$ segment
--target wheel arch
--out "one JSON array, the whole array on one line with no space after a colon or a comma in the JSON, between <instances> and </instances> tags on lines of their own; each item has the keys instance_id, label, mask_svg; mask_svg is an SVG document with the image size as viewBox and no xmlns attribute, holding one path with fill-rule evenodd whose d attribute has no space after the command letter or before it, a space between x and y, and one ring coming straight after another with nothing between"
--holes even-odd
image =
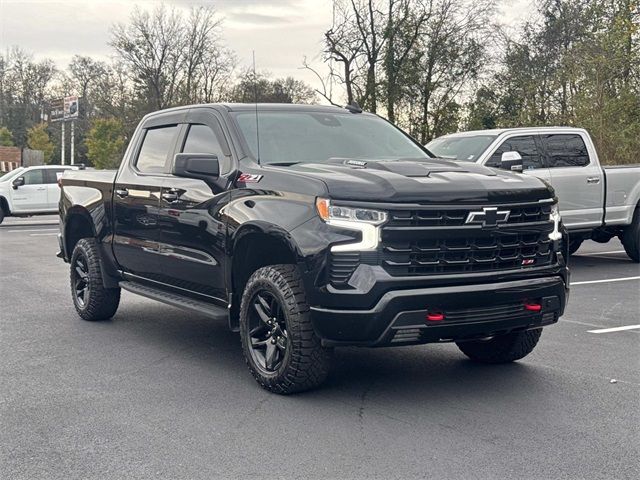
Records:
<instances>
[{"instance_id":1,"label":"wheel arch","mask_svg":"<svg viewBox=\"0 0 640 480\"><path fill-rule=\"evenodd\" d=\"M94 239L97 235L93 221L87 209L80 206L72 206L67 212L64 227L64 243L66 258L70 258L74 248L78 241L82 238L93 237Z\"/></svg>"},{"instance_id":2,"label":"wheel arch","mask_svg":"<svg viewBox=\"0 0 640 480\"><path fill-rule=\"evenodd\" d=\"M230 304L229 327L236 332L238 328L238 316L241 297L245 285L252 273L264 266L279 264L298 264L301 258L299 248L289 233L281 227L267 222L253 222L245 225L236 232L231 241L229 261L227 265L226 278L230 296Z\"/></svg>"}]
</instances>

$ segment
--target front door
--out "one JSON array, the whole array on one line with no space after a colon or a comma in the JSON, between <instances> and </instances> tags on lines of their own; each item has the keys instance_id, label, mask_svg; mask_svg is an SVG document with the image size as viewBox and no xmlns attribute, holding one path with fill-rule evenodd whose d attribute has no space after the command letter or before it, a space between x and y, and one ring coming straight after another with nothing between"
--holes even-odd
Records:
<instances>
[{"instance_id":1,"label":"front door","mask_svg":"<svg viewBox=\"0 0 640 480\"><path fill-rule=\"evenodd\" d=\"M544 162L544 158L539 147L539 139L532 135L520 135L507 138L501 143L485 163L486 166L490 166L496 168L500 168L502 154L511 151L518 152L522 158L523 162L523 174L527 175L531 175L544 180L550 183L550 173Z\"/></svg>"},{"instance_id":2,"label":"front door","mask_svg":"<svg viewBox=\"0 0 640 480\"><path fill-rule=\"evenodd\" d=\"M228 192L224 180L231 170L231 154L220 125L210 109L193 109L188 118L195 123L189 123L179 152L188 153L204 153L217 155L220 164L221 180L219 186L208 185L202 180L169 176L165 179L160 200L159 231L159 250L167 267L166 272L170 272L164 281L177 289L198 293L207 299L223 304L227 303L227 293L225 288L224 273L226 226L222 209L228 202Z\"/></svg>"},{"instance_id":3,"label":"front door","mask_svg":"<svg viewBox=\"0 0 640 480\"><path fill-rule=\"evenodd\" d=\"M604 190L605 186L601 167L591 160L585 143L581 135L577 134L550 134L541 136L542 142L550 172L551 183L555 190L559 200L559 206L563 222L568 227L572 229L589 228L600 226L603 218Z\"/></svg>"},{"instance_id":4,"label":"front door","mask_svg":"<svg viewBox=\"0 0 640 480\"><path fill-rule=\"evenodd\" d=\"M180 126L174 124L157 126L141 130L141 138L132 162L124 162L118 174L113 193L114 225L115 231L113 245L115 258L123 271L142 279L159 281L164 264L159 256L158 243L158 212L161 189L169 167L169 159L173 154Z\"/></svg>"},{"instance_id":5,"label":"front door","mask_svg":"<svg viewBox=\"0 0 640 480\"><path fill-rule=\"evenodd\" d=\"M26 171L20 177L24 179L24 184L15 188L11 187L11 198L13 206L13 212L19 213L36 212L41 212L46 211L48 207L47 194L47 187L45 181L45 169L39 168Z\"/></svg>"}]
</instances>

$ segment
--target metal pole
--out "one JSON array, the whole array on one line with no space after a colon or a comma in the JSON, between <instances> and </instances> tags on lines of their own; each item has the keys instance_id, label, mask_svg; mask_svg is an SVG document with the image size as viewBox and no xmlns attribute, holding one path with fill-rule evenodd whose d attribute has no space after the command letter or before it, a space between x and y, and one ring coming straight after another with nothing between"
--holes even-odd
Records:
<instances>
[{"instance_id":1,"label":"metal pole","mask_svg":"<svg viewBox=\"0 0 640 480\"><path fill-rule=\"evenodd\" d=\"M72 121L71 124L70 155L70 164L73 165L75 164L75 144L74 146L75 138L75 121Z\"/></svg>"},{"instance_id":2,"label":"metal pole","mask_svg":"<svg viewBox=\"0 0 640 480\"><path fill-rule=\"evenodd\" d=\"M65 165L65 122L63 121L61 125L61 165Z\"/></svg>"}]
</instances>

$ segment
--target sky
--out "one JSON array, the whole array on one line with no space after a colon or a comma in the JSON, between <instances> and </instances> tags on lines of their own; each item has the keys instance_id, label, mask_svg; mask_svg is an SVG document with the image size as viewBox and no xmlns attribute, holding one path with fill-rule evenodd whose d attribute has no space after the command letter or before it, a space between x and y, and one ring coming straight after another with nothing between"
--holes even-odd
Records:
<instances>
[{"instance_id":1,"label":"sky","mask_svg":"<svg viewBox=\"0 0 640 480\"><path fill-rule=\"evenodd\" d=\"M193 5L211 4L223 19L223 33L227 46L234 50L241 66L251 65L252 51L255 51L257 70L270 72L275 77L294 76L319 89L320 84L314 74L301 68L305 56L314 68L324 69L319 57L323 33L332 25L332 0L163 0L166 5L186 9ZM60 68L65 68L75 53L107 60L112 52L108 44L111 26L116 23L126 23L134 8L151 9L163 1L153 0L0 0L0 53L15 44L33 53L36 59L52 58ZM499 14L501 23L514 26L533 11L534 0L502 0Z\"/></svg>"}]
</instances>

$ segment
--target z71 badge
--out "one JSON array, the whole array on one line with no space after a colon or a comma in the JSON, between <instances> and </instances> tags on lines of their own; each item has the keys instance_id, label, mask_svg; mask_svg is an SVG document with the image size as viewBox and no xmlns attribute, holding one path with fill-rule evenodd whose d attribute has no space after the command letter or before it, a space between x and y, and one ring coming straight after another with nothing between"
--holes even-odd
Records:
<instances>
[{"instance_id":1,"label":"z71 badge","mask_svg":"<svg viewBox=\"0 0 640 480\"><path fill-rule=\"evenodd\" d=\"M247 183L258 183L263 177L263 175L253 174L244 173L239 176L238 181L238 182Z\"/></svg>"}]
</instances>

